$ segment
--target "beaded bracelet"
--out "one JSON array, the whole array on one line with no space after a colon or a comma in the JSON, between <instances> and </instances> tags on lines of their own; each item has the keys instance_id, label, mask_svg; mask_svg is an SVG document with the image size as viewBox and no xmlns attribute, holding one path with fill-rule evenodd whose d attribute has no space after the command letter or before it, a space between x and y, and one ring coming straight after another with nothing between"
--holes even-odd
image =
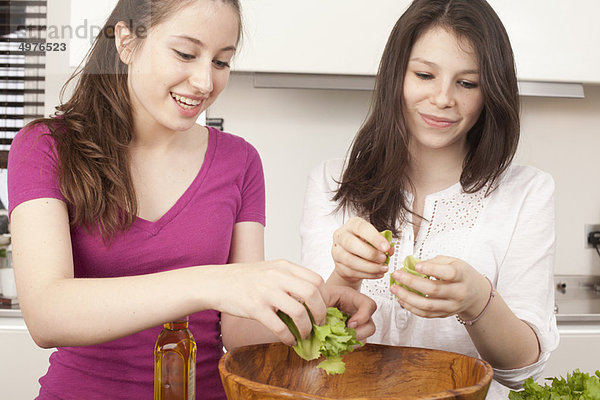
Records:
<instances>
[{"instance_id":1,"label":"beaded bracelet","mask_svg":"<svg viewBox=\"0 0 600 400\"><path fill-rule=\"evenodd\" d=\"M496 291L493 286L492 282L488 279L490 278L485 277L488 281L490 285L491 288L489 297L487 302L484 308L474 319L470 320L464 320L460 318L458 314L456 314L456 318L460 324L467 326L471 326L481 318L487 310L492 300L496 293Z\"/></svg>"}]
</instances>

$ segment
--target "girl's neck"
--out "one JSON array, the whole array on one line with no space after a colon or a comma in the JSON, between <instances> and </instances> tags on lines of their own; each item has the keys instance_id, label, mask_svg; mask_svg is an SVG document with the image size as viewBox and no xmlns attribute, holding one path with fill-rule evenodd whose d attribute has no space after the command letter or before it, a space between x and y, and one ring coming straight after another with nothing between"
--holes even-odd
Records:
<instances>
[{"instance_id":1,"label":"girl's neck","mask_svg":"<svg viewBox=\"0 0 600 400\"><path fill-rule=\"evenodd\" d=\"M456 148L452 149L435 149L427 148L412 152L411 162L409 166L409 176L414 186L415 190L422 196L438 192L451 186L459 182L461 177L466 150Z\"/></svg>"}]
</instances>

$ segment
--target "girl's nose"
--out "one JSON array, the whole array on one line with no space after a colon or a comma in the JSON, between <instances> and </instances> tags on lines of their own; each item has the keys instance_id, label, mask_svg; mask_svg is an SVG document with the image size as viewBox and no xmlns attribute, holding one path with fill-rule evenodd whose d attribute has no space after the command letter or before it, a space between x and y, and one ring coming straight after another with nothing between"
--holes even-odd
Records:
<instances>
[{"instance_id":1,"label":"girl's nose","mask_svg":"<svg viewBox=\"0 0 600 400\"><path fill-rule=\"evenodd\" d=\"M208 65L202 65L196 68L190 76L189 79L190 84L194 87L194 89L206 95L210 94L212 92L213 88L212 63Z\"/></svg>"},{"instance_id":2,"label":"girl's nose","mask_svg":"<svg viewBox=\"0 0 600 400\"><path fill-rule=\"evenodd\" d=\"M453 88L450 84L445 83L441 83L435 87L433 92L431 96L431 102L439 108L446 108L455 105L455 102Z\"/></svg>"}]
</instances>

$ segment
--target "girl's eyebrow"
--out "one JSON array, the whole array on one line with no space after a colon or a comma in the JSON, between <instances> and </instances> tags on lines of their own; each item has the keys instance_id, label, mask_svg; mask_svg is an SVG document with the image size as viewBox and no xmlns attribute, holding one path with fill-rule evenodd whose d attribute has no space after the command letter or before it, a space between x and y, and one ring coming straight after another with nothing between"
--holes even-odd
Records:
<instances>
[{"instance_id":1,"label":"girl's eyebrow","mask_svg":"<svg viewBox=\"0 0 600 400\"><path fill-rule=\"evenodd\" d=\"M411 59L410 58L409 62L418 62L429 66L433 68L439 68L438 64L419 57L416 57ZM473 74L478 75L480 70L476 69L469 69L467 70L460 71L460 74Z\"/></svg>"},{"instance_id":2,"label":"girl's eyebrow","mask_svg":"<svg viewBox=\"0 0 600 400\"><path fill-rule=\"evenodd\" d=\"M185 35L171 35L174 37L178 39L183 39L192 43L197 46L204 47L204 43L200 40L196 38ZM236 51L236 47L234 45L230 45L220 49L221 52L228 51Z\"/></svg>"}]
</instances>

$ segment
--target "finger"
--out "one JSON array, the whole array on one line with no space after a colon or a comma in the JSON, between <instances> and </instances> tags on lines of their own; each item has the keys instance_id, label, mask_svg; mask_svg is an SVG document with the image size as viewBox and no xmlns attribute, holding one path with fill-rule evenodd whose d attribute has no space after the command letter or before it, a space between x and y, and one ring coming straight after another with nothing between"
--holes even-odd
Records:
<instances>
[{"instance_id":1,"label":"finger","mask_svg":"<svg viewBox=\"0 0 600 400\"><path fill-rule=\"evenodd\" d=\"M303 288L294 293L295 296L299 296L301 298L313 317L314 321L317 325L321 325L325 322L327 309L326 302L328 295L320 290L320 289L313 286L309 286L311 287ZM323 291L325 290L323 287ZM312 331L312 324L311 329Z\"/></svg>"},{"instance_id":2,"label":"finger","mask_svg":"<svg viewBox=\"0 0 600 400\"><path fill-rule=\"evenodd\" d=\"M368 322L362 325L358 325L352 328L356 330L356 336L357 340L362 341L363 341L374 334L376 330L375 323L371 320L368 321Z\"/></svg>"},{"instance_id":3,"label":"finger","mask_svg":"<svg viewBox=\"0 0 600 400\"><path fill-rule=\"evenodd\" d=\"M382 278L385 274L385 272L381 266L381 271L372 273L368 272L360 271L341 263L336 263L337 273L341 276L347 279L355 280L366 279L378 279Z\"/></svg>"},{"instance_id":4,"label":"finger","mask_svg":"<svg viewBox=\"0 0 600 400\"><path fill-rule=\"evenodd\" d=\"M457 259L452 259L448 257L441 258L440 256L433 259L420 262L415 266L416 271L436 278L437 279L449 282L450 281L456 281L460 275L457 266Z\"/></svg>"},{"instance_id":5,"label":"finger","mask_svg":"<svg viewBox=\"0 0 600 400\"><path fill-rule=\"evenodd\" d=\"M445 317L454 314L453 302L446 299L440 299L421 296L403 287L394 284L392 291L397 297L400 304L407 310L416 315L423 317L432 318Z\"/></svg>"},{"instance_id":6,"label":"finger","mask_svg":"<svg viewBox=\"0 0 600 400\"><path fill-rule=\"evenodd\" d=\"M292 346L296 344L296 340L294 336L287 326L279 317L276 313L272 311L261 318L256 319L263 324L267 328L283 343L287 345Z\"/></svg>"},{"instance_id":7,"label":"finger","mask_svg":"<svg viewBox=\"0 0 600 400\"><path fill-rule=\"evenodd\" d=\"M305 306L290 296L284 296L281 300L277 301L278 309L288 315L294 322L299 332L300 336L304 339L308 337L312 330L312 323Z\"/></svg>"},{"instance_id":8,"label":"finger","mask_svg":"<svg viewBox=\"0 0 600 400\"><path fill-rule=\"evenodd\" d=\"M372 315L375 311L377 307L376 303L369 297L355 291L356 292L348 295L352 296L348 306L345 305L349 303L342 303L343 308L342 310L351 315L351 317L348 322L348 326L356 324L358 326L368 323L371 319Z\"/></svg>"},{"instance_id":9,"label":"finger","mask_svg":"<svg viewBox=\"0 0 600 400\"><path fill-rule=\"evenodd\" d=\"M443 294L440 286L443 281L428 279L402 270L398 270L393 272L392 276L397 282L405 285L412 289L430 297L439 297Z\"/></svg>"},{"instance_id":10,"label":"finger","mask_svg":"<svg viewBox=\"0 0 600 400\"><path fill-rule=\"evenodd\" d=\"M359 246L363 246L365 251L361 253L355 249L351 251L341 246L334 246L332 249L332 257L335 262L344 264L362 272L375 273L383 271L387 271L388 266L383 264L385 262L386 258L385 254L380 252L363 242L361 242Z\"/></svg>"},{"instance_id":11,"label":"finger","mask_svg":"<svg viewBox=\"0 0 600 400\"><path fill-rule=\"evenodd\" d=\"M288 269L296 279L290 281L289 277L285 277L281 280L286 282L286 291L296 298L300 303L305 303L310 310L314 320L318 325L322 325L325 321L326 313L326 307L328 295L323 278L318 274L311 271L306 268L286 261Z\"/></svg>"},{"instance_id":12,"label":"finger","mask_svg":"<svg viewBox=\"0 0 600 400\"><path fill-rule=\"evenodd\" d=\"M385 252L390 252L390 244L372 224L365 220L359 217L355 217L348 221L347 225L355 235L361 238L379 250Z\"/></svg>"},{"instance_id":13,"label":"finger","mask_svg":"<svg viewBox=\"0 0 600 400\"><path fill-rule=\"evenodd\" d=\"M344 259L349 256L353 256L375 263L382 264L386 261L386 256L384 252L378 250L362 238L353 234L345 233L335 238L332 248L332 253L334 259L339 258Z\"/></svg>"},{"instance_id":14,"label":"finger","mask_svg":"<svg viewBox=\"0 0 600 400\"><path fill-rule=\"evenodd\" d=\"M330 294L330 299L329 306L336 306L342 311L350 315L350 318L347 323L348 327L355 329L358 340L362 340L372 335L375 331L375 325L371 318L377 307L375 302L367 296L353 289L343 286L334 286L326 285Z\"/></svg>"}]
</instances>

